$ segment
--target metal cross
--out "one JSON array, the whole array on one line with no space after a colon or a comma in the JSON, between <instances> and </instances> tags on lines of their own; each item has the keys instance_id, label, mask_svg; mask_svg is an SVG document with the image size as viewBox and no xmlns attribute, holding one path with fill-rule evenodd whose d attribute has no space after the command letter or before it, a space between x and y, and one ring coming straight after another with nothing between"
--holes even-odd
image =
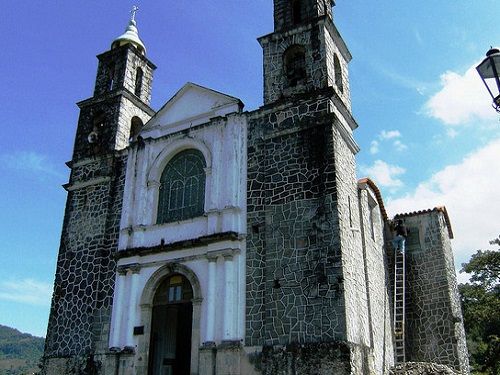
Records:
<instances>
[{"instance_id":1,"label":"metal cross","mask_svg":"<svg viewBox=\"0 0 500 375\"><path fill-rule=\"evenodd\" d=\"M131 20L134 21L135 21L135 17L137 12L139 9L139 7L135 5L132 7L131 14Z\"/></svg>"}]
</instances>

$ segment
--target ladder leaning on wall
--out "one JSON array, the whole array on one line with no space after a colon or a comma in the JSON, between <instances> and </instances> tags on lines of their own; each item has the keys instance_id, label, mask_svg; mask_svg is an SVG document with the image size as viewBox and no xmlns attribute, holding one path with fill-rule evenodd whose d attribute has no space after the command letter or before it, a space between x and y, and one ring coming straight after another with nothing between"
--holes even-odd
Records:
<instances>
[{"instance_id":1,"label":"ladder leaning on wall","mask_svg":"<svg viewBox=\"0 0 500 375\"><path fill-rule=\"evenodd\" d=\"M395 254L394 285L394 322L395 352L395 359L396 363L405 363L405 254L397 249Z\"/></svg>"}]
</instances>

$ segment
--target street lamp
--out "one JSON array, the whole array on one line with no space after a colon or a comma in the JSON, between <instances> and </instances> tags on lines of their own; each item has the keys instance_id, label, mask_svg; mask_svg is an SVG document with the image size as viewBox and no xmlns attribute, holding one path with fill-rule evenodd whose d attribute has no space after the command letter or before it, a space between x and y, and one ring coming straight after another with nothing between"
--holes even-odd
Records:
<instances>
[{"instance_id":1,"label":"street lamp","mask_svg":"<svg viewBox=\"0 0 500 375\"><path fill-rule=\"evenodd\" d=\"M500 113L500 80L499 76L500 70L500 49L492 47L486 54L486 57L476 68L487 89L493 100L492 106L494 107L496 111Z\"/></svg>"}]
</instances>

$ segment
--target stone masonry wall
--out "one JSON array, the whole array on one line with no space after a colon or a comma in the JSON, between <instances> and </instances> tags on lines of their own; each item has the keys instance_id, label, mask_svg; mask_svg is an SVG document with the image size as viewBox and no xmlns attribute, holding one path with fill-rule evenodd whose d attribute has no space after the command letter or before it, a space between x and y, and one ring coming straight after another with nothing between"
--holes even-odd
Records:
<instances>
[{"instance_id":1,"label":"stone masonry wall","mask_svg":"<svg viewBox=\"0 0 500 375\"><path fill-rule=\"evenodd\" d=\"M293 17L292 15L293 1L289 0L274 0L274 19L275 31L278 31L289 28L293 26ZM331 0L302 0L302 20L310 20L323 15L328 14L331 18L332 14Z\"/></svg>"},{"instance_id":2,"label":"stone masonry wall","mask_svg":"<svg viewBox=\"0 0 500 375\"><path fill-rule=\"evenodd\" d=\"M120 106L120 112L118 116L118 124L116 133L114 149L117 150L121 150L129 146L132 117L139 117L144 125L151 117L151 114L140 108L127 97L122 95Z\"/></svg>"},{"instance_id":3,"label":"stone masonry wall","mask_svg":"<svg viewBox=\"0 0 500 375\"><path fill-rule=\"evenodd\" d=\"M109 151L114 149L115 143L115 138L117 129L116 125L119 118L119 111L121 102L121 98L118 94L114 96L106 99L106 101L89 99L89 105L85 105L81 108L75 140L72 160L79 160L96 156L102 155ZM98 135L97 140L91 144L88 140L89 134L95 130ZM98 126L94 126L96 122L100 122Z\"/></svg>"},{"instance_id":4,"label":"stone masonry wall","mask_svg":"<svg viewBox=\"0 0 500 375\"><path fill-rule=\"evenodd\" d=\"M392 337L391 300L390 302L388 267L384 245L384 223L380 208L375 196L370 189L365 186L359 190L361 226L363 241L365 274L367 281L368 307L369 321L370 347L372 348L373 372L377 374L385 374L394 363L394 355Z\"/></svg>"},{"instance_id":5,"label":"stone masonry wall","mask_svg":"<svg viewBox=\"0 0 500 375\"><path fill-rule=\"evenodd\" d=\"M295 94L328 87L333 87L347 109L350 110L351 104L347 61L342 54L334 39L334 33L337 40L341 38L330 19L323 19L312 25L308 24L300 25L288 31L268 35L259 39L264 53L264 103L268 104ZM305 51L306 81L305 83L290 87L285 74L284 59L285 51L290 47L295 45L303 46ZM339 59L342 88L336 84L335 75L338 73L335 68L334 59L335 55Z\"/></svg>"},{"instance_id":6,"label":"stone masonry wall","mask_svg":"<svg viewBox=\"0 0 500 375\"><path fill-rule=\"evenodd\" d=\"M134 95L135 89L136 70L140 67L143 71L143 81L141 94L139 99L146 104L150 105L153 75L155 66L152 64L131 45L126 45L98 55L99 63L94 93L94 97L102 96L111 91L124 88Z\"/></svg>"},{"instance_id":7,"label":"stone masonry wall","mask_svg":"<svg viewBox=\"0 0 500 375\"><path fill-rule=\"evenodd\" d=\"M155 67L143 55L139 54L135 48L130 45L127 45L127 56L124 76L123 87L135 95L136 75L137 69L141 68L143 72L142 87L139 99L146 104L150 105L152 90L153 74Z\"/></svg>"},{"instance_id":8,"label":"stone masonry wall","mask_svg":"<svg viewBox=\"0 0 500 375\"><path fill-rule=\"evenodd\" d=\"M59 252L55 281L44 355L46 373L60 374L56 370L50 371L55 363L56 369L64 366L89 365L82 358L105 348L96 346L102 340L107 341L113 294L115 267L114 255L117 245L125 172L125 157L111 157L96 159L74 165L70 181L67 188L69 190ZM72 357L73 365L62 363L60 358Z\"/></svg>"},{"instance_id":9,"label":"stone masonry wall","mask_svg":"<svg viewBox=\"0 0 500 375\"><path fill-rule=\"evenodd\" d=\"M306 92L316 88L325 88L327 85L327 78L328 76L326 66L323 61L326 54L323 41L320 37L320 25L316 24L314 26L308 25L303 25L286 32L277 34L271 34L265 37L258 39L263 47L264 59L264 103L267 104L277 101L283 97L287 97L295 93ZM299 45L305 48L306 84L299 84L294 87L289 87L285 74L284 61L284 53L292 45Z\"/></svg>"},{"instance_id":10,"label":"stone masonry wall","mask_svg":"<svg viewBox=\"0 0 500 375\"><path fill-rule=\"evenodd\" d=\"M314 342L345 339L345 325L342 269L338 229L337 202L331 114L327 111L329 99L315 97L269 111L261 111L251 114L249 121L248 172L247 293L246 345L283 345L294 342Z\"/></svg>"},{"instance_id":11,"label":"stone masonry wall","mask_svg":"<svg viewBox=\"0 0 500 375\"><path fill-rule=\"evenodd\" d=\"M338 32L333 25L329 27L324 27L320 29L325 45L325 55L328 79L328 85L335 88L336 92L339 96L346 107L350 112L351 109L351 102L350 89L349 76L348 63L342 54L339 48L336 44L332 35ZM340 64L340 72L336 71L335 63L334 62L336 56L339 60ZM342 88L337 85L336 76L338 72L341 76Z\"/></svg>"},{"instance_id":12,"label":"stone masonry wall","mask_svg":"<svg viewBox=\"0 0 500 375\"><path fill-rule=\"evenodd\" d=\"M467 350L465 344L465 336L456 280L452 251L444 215L441 211L436 209L428 212L403 217L407 226L410 230L408 241L406 260L407 272L406 286L407 290L406 295L407 317L406 346L407 360L425 362L433 362L449 366L463 373L468 373L468 365Z\"/></svg>"}]
</instances>

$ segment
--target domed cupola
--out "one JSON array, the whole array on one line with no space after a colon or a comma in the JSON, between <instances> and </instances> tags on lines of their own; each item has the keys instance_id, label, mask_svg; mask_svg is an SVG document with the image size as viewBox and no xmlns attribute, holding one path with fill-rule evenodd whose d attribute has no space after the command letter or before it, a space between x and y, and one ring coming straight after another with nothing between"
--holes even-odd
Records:
<instances>
[{"instance_id":1,"label":"domed cupola","mask_svg":"<svg viewBox=\"0 0 500 375\"><path fill-rule=\"evenodd\" d=\"M146 47L142 41L139 37L138 33L137 24L135 18L136 13L139 8L137 6L133 6L131 14L131 18L127 27L124 33L118 37L112 42L111 49L114 49L127 44L131 44L139 50L141 54L145 55L146 51Z\"/></svg>"}]
</instances>

